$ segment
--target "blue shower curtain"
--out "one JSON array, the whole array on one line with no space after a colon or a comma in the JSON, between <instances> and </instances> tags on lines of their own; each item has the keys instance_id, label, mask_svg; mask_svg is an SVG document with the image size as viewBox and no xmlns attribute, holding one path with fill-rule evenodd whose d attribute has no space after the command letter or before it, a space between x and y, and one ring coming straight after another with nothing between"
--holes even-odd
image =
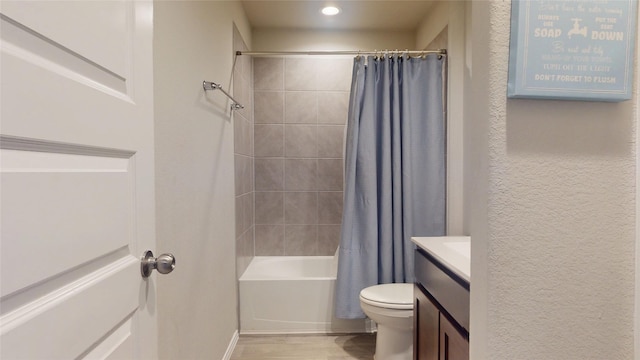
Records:
<instances>
[{"instance_id":1,"label":"blue shower curtain","mask_svg":"<svg viewBox=\"0 0 640 360\"><path fill-rule=\"evenodd\" d=\"M380 59L372 57L357 57L354 61L346 144L344 205L335 300L335 315L339 318L365 318L360 306L359 293L363 288L376 284L414 282L414 246L410 240L411 236L440 236L445 234L445 203L446 183L445 160L445 131L442 72L444 59L435 54L412 59L405 56L391 56Z\"/></svg>"}]
</instances>

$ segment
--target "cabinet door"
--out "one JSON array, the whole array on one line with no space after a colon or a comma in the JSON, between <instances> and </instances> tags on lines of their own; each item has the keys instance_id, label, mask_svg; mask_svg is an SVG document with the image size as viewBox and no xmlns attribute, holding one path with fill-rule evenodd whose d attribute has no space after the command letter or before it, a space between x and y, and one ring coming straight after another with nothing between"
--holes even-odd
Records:
<instances>
[{"instance_id":1,"label":"cabinet door","mask_svg":"<svg viewBox=\"0 0 640 360\"><path fill-rule=\"evenodd\" d=\"M450 321L442 314L440 314L440 360L469 360L469 343L458 331Z\"/></svg>"},{"instance_id":2,"label":"cabinet door","mask_svg":"<svg viewBox=\"0 0 640 360\"><path fill-rule=\"evenodd\" d=\"M414 308L414 360L438 360L439 319L439 311L426 296L418 286L414 286L414 295L415 299Z\"/></svg>"}]
</instances>

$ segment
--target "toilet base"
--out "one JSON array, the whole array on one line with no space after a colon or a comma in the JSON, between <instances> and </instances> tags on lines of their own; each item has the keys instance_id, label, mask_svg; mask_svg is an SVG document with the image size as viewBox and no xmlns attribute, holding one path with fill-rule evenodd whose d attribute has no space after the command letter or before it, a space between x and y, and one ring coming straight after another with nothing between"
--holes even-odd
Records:
<instances>
[{"instance_id":1,"label":"toilet base","mask_svg":"<svg viewBox=\"0 0 640 360\"><path fill-rule=\"evenodd\" d=\"M374 358L376 360L413 360L413 329L411 328L404 331L399 330L396 328L391 328L378 324L376 340L376 348Z\"/></svg>"}]
</instances>

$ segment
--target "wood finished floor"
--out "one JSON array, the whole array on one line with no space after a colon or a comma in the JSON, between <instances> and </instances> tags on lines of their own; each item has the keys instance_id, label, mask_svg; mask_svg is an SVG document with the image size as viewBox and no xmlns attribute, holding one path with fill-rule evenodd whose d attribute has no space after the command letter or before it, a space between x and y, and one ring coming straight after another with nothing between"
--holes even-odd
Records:
<instances>
[{"instance_id":1,"label":"wood finished floor","mask_svg":"<svg viewBox=\"0 0 640 360\"><path fill-rule=\"evenodd\" d=\"M350 335L291 335L275 336L241 335L230 360L279 360L283 359L318 360L371 360L375 351L375 334L354 334Z\"/></svg>"}]
</instances>

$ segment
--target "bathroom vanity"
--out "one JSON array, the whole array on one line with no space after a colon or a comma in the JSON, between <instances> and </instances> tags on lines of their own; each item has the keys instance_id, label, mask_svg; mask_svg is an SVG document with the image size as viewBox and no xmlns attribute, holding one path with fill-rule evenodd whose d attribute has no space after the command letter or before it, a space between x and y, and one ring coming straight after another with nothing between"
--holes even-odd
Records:
<instances>
[{"instance_id":1,"label":"bathroom vanity","mask_svg":"<svg viewBox=\"0 0 640 360\"><path fill-rule=\"evenodd\" d=\"M414 288L414 360L450 360L469 359L469 304L470 274L470 237L415 237L411 240L418 246L415 258L415 268L416 282Z\"/></svg>"}]
</instances>

